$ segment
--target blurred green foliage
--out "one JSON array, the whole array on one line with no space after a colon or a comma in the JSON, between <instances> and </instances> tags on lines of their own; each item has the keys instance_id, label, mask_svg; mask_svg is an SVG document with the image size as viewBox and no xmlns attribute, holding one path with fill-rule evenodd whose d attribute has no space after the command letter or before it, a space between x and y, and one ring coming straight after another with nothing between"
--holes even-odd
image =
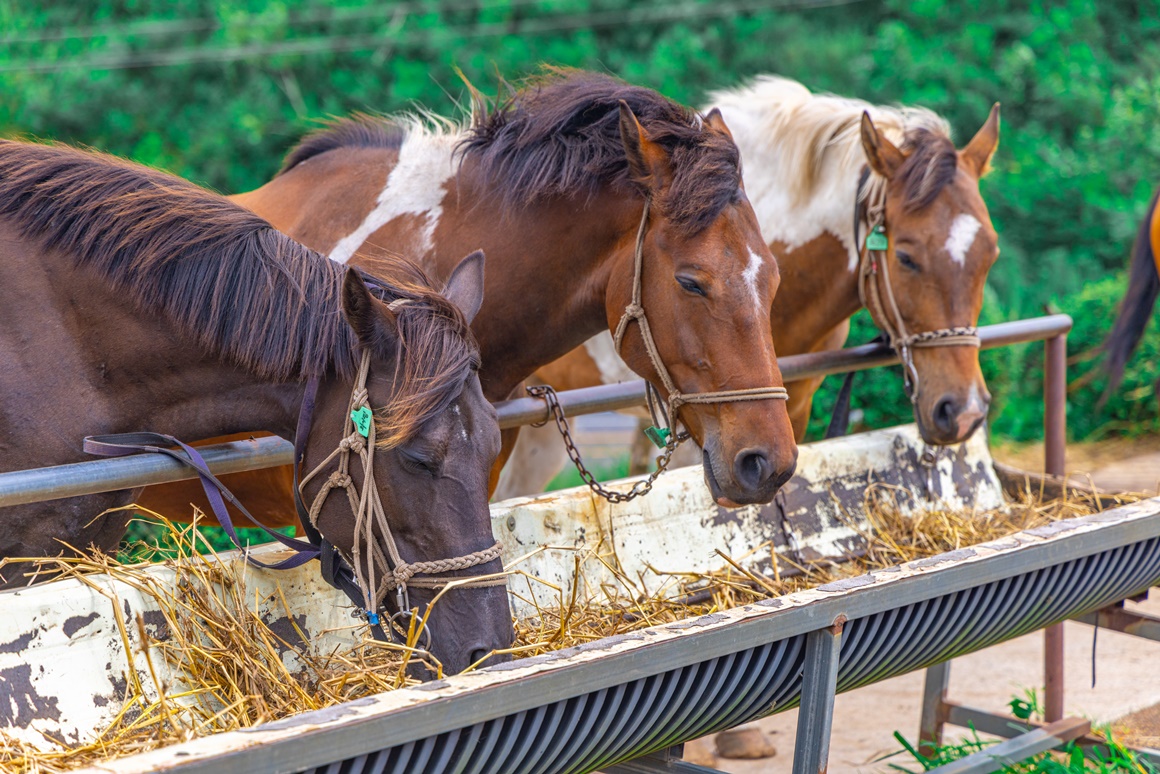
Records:
<instances>
[{"instance_id":1,"label":"blurred green foliage","mask_svg":"<svg viewBox=\"0 0 1160 774\"><path fill-rule=\"evenodd\" d=\"M985 322L1036 315L1049 305L1078 317L1069 350L1082 354L1098 344L1110 324L1135 227L1160 176L1160 0L984 0L969 4L924 0L850 1L754 0L396 0L392 2L293 0L48 1L34 4L0 0L0 135L52 138L96 147L164 168L228 193L250 189L269 179L293 142L327 116L362 110L389 112L421 105L448 114L466 95L456 69L486 91L495 87L497 72L511 80L531 72L542 62L603 69L696 105L710 89L731 86L758 73L777 72L815 88L877 101L923 104L948 117L961 144L979 128L992 102L1003 102L1002 142L983 192L1001 236L1002 256L991 274ZM1097 405L1101 382L1097 377L1069 395L1072 437L1155 430L1158 418L1150 384L1157 376L1158 333L1153 328L1121 391L1103 408ZM984 354L985 371L996 399L992 430L1020 440L1039 434L1042 346L1029 345ZM872 426L907 420L910 412L895 370L860 375L855 402ZM831 377L814 407L822 427L837 386ZM850 342L868 341L875 332L860 316ZM1093 365L1085 361L1074 373L1083 376Z\"/></svg>"}]
</instances>

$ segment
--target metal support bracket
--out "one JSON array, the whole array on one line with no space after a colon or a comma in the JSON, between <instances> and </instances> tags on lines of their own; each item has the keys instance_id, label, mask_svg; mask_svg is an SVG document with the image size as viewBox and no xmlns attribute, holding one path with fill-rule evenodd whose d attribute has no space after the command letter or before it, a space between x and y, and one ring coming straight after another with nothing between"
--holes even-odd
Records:
<instances>
[{"instance_id":1,"label":"metal support bracket","mask_svg":"<svg viewBox=\"0 0 1160 774\"><path fill-rule=\"evenodd\" d=\"M1072 619L1079 622L1091 625L1096 625L1101 629L1115 631L1155 641L1160 641L1160 618L1145 614L1129 611L1119 606L1112 606Z\"/></svg>"},{"instance_id":2,"label":"metal support bracket","mask_svg":"<svg viewBox=\"0 0 1160 774\"><path fill-rule=\"evenodd\" d=\"M827 771L833 711L836 692L842 630L847 619L840 614L831 626L810 632L807 636L805 648L801 702L799 712L792 770L793 774L819 774Z\"/></svg>"},{"instance_id":3,"label":"metal support bracket","mask_svg":"<svg viewBox=\"0 0 1160 774\"><path fill-rule=\"evenodd\" d=\"M682 760L683 750L683 744L675 747L610 766L605 766L600 769L607 774L724 774L720 770L691 763Z\"/></svg>"},{"instance_id":4,"label":"metal support bracket","mask_svg":"<svg viewBox=\"0 0 1160 774\"><path fill-rule=\"evenodd\" d=\"M942 743L944 726L947 721L946 713L950 673L950 660L927 668L925 675L923 700L920 717L919 744L919 752L923 755L929 757L933 754L933 750Z\"/></svg>"},{"instance_id":5,"label":"metal support bracket","mask_svg":"<svg viewBox=\"0 0 1160 774\"><path fill-rule=\"evenodd\" d=\"M1080 718L1070 717L1033 729L993 746L988 747L956 761L930 770L937 774L988 774L1043 752L1056 748L1089 732L1091 727L1090 721Z\"/></svg>"}]
</instances>

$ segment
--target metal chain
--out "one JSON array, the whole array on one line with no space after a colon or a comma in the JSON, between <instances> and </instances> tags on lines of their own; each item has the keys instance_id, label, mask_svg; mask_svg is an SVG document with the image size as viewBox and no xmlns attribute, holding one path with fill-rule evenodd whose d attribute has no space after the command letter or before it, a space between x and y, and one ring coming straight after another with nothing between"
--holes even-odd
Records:
<instances>
[{"instance_id":1,"label":"metal chain","mask_svg":"<svg viewBox=\"0 0 1160 774\"><path fill-rule=\"evenodd\" d=\"M683 433L668 439L664 452L656 458L658 468L645 479L637 481L628 492L618 492L605 488L584 465L580 453L573 440L567 420L554 389L546 384L526 387L528 395L544 400L564 441L567 453L582 479L593 492L611 503L625 503L650 492L656 480L667 468L672 456L679 444L689 437ZM546 420L534 426L542 426Z\"/></svg>"}]
</instances>

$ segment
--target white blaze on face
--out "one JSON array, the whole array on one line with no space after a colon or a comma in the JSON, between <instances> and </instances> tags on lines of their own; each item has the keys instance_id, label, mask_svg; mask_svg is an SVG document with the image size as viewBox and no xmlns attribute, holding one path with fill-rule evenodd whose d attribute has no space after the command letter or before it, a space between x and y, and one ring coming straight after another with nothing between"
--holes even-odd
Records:
<instances>
[{"instance_id":1,"label":"white blaze on face","mask_svg":"<svg viewBox=\"0 0 1160 774\"><path fill-rule=\"evenodd\" d=\"M743 277L751 293L755 307L759 316L763 313L759 292L757 286L757 280L761 269L764 264L764 260L760 254L749 247L749 263L743 273Z\"/></svg>"},{"instance_id":2,"label":"white blaze on face","mask_svg":"<svg viewBox=\"0 0 1160 774\"><path fill-rule=\"evenodd\" d=\"M972 215L963 213L958 215L954 220L951 225L944 248L953 261L962 266L965 262L967 254L982 224Z\"/></svg>"},{"instance_id":3,"label":"white blaze on face","mask_svg":"<svg viewBox=\"0 0 1160 774\"><path fill-rule=\"evenodd\" d=\"M414 246L414 257L421 258L432 249L434 232L442 212L442 201L445 194L444 185L454 174L454 146L458 139L454 134L440 134L413 128L400 148L397 162L391 171L374 207L355 230L340 240L329 253L329 258L344 265L371 235L386 224L399 217L407 214L425 216L420 243Z\"/></svg>"}]
</instances>

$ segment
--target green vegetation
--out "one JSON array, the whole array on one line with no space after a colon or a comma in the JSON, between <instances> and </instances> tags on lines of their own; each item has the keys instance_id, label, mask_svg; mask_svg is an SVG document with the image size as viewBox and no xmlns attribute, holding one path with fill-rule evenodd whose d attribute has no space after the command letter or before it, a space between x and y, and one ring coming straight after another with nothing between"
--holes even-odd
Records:
<instances>
[{"instance_id":1,"label":"green vegetation","mask_svg":"<svg viewBox=\"0 0 1160 774\"><path fill-rule=\"evenodd\" d=\"M810 86L878 101L923 104L948 116L960 141L972 136L994 101L1003 102L1003 141L983 190L1001 237L1002 256L991 275L985 321L1015 319L1057 308L1078 317L1071 353L1085 353L1100 342L1113 314L1134 231L1153 188L1160 184L1160 1L1062 0L1058 2L995 0L960 5L926 0L838 3L816 0L683 0L679 2L612 0L286 0L179 0L150 4L112 0L28 4L0 0L0 135L50 138L93 146L165 168L223 191L254 188L273 175L285 150L322 118L358 110L394 111L420 105L451 114L466 92L455 69L486 90L494 87L497 71L511 80L531 72L542 62L605 69L695 105L711 89L733 85L755 74L778 71ZM1101 381L1095 376L1069 396L1073 437L1154 431L1158 420L1150 383L1160 374L1155 328L1118 396L1098 408ZM996 403L993 431L1017 440L1039 434L1041 346L1031 345L983 356ZM860 376L855 400L871 426L904 421L910 416L897 373L881 371ZM820 425L838 386L828 383L817 403ZM875 332L861 319L851 341L867 341Z\"/></svg>"},{"instance_id":2,"label":"green vegetation","mask_svg":"<svg viewBox=\"0 0 1160 774\"><path fill-rule=\"evenodd\" d=\"M1068 742L1060 751L1040 754L1000 769L1005 774L1112 774L1116 772L1131 772L1135 774L1155 774L1157 769L1113 738L1110 729L1104 728L1097 732L1110 741L1106 746L1084 749L1074 742ZM945 744L936 748L931 755L924 755L898 731L893 734L903 749L882 760L905 756L911 759L921 767L916 769L899 763L889 763L889 769L910 774L928 771L992 747L996 742L982 740L972 728L968 737L958 742ZM1015 697L1009 703L1012 715L1021 720L1034 720L1042 722L1042 709L1036 691L1028 690L1024 697Z\"/></svg>"}]
</instances>

